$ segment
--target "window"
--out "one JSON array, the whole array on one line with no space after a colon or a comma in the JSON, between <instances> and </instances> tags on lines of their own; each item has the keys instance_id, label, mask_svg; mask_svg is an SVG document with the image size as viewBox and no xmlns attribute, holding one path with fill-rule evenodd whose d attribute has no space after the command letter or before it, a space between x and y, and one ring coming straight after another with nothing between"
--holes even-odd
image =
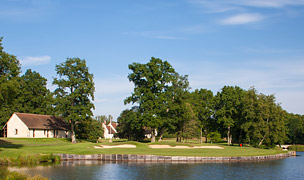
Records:
<instances>
[{"instance_id":1,"label":"window","mask_svg":"<svg viewBox=\"0 0 304 180\"><path fill-rule=\"evenodd\" d=\"M18 129L15 129L15 135L18 135Z\"/></svg>"}]
</instances>

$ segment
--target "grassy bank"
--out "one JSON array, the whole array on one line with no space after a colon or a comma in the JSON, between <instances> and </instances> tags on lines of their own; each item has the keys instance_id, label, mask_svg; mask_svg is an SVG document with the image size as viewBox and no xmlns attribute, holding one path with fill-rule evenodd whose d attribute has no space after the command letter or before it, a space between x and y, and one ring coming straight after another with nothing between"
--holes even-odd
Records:
<instances>
[{"instance_id":1,"label":"grassy bank","mask_svg":"<svg viewBox=\"0 0 304 180\"><path fill-rule=\"evenodd\" d=\"M304 151L304 145L291 145L293 146L289 146L288 149L288 150L293 151Z\"/></svg>"},{"instance_id":2,"label":"grassy bank","mask_svg":"<svg viewBox=\"0 0 304 180\"><path fill-rule=\"evenodd\" d=\"M7 170L7 168L1 168L0 171L0 180L48 180L48 178L43 177L39 175L33 176L33 177L29 175L21 173Z\"/></svg>"},{"instance_id":3,"label":"grassy bank","mask_svg":"<svg viewBox=\"0 0 304 180\"><path fill-rule=\"evenodd\" d=\"M192 143L177 143L173 140L165 140L161 142L151 143L143 143L131 141L119 140L112 143L105 141L101 143L79 142L81 143L73 144L65 139L50 139L52 138L44 139L10 138L0 138L0 159L6 159L10 158L12 159L16 158L25 156L23 155L31 156L39 154L46 154L48 155L52 153L54 154L58 153L73 154L143 154L167 156L190 156L213 157L225 157L248 156L253 156L272 155L282 153L282 151L278 149L259 149L252 147L243 146L242 148L238 146L228 146L224 143L202 144L204 146L219 146L225 149L153 149L149 147L149 145L156 144L165 144L173 146L179 145L188 146L201 146L200 144ZM121 144L131 144L136 145L136 148L123 148L101 149L97 149L93 146L108 145L119 145Z\"/></svg>"}]
</instances>

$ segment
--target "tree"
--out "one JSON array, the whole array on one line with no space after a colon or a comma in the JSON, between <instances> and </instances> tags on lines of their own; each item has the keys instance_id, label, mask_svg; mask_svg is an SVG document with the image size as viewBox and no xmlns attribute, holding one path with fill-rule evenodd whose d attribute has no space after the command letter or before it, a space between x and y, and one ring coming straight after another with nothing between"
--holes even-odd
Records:
<instances>
[{"instance_id":1,"label":"tree","mask_svg":"<svg viewBox=\"0 0 304 180\"><path fill-rule=\"evenodd\" d=\"M224 127L227 128L227 135L228 145L232 144L232 129L236 124L239 125L237 122L241 120L241 107L242 99L244 94L244 90L237 86L234 87L230 86L224 86L221 91L221 92L217 94L216 101L217 99L216 110L216 114L215 112L216 117L220 123L223 123Z\"/></svg>"},{"instance_id":2,"label":"tree","mask_svg":"<svg viewBox=\"0 0 304 180\"><path fill-rule=\"evenodd\" d=\"M202 143L202 134L204 130L205 139L205 143L207 143L208 133L208 132L213 130L215 124L213 116L214 116L214 99L212 91L206 89L202 89L198 90L197 89L192 93L191 94L192 96L191 101L194 107L194 110L198 119L200 130L200 143Z\"/></svg>"},{"instance_id":3,"label":"tree","mask_svg":"<svg viewBox=\"0 0 304 180\"><path fill-rule=\"evenodd\" d=\"M193 128L188 125L191 124L197 124L194 113L192 105L190 102L189 84L187 75L183 76L176 74L174 79L166 94L166 108L163 108L162 112L167 121L165 122L164 127L166 127L170 133L176 134L177 138L177 142L180 141L181 143L181 138L185 138L189 133L193 135L196 132L193 132Z\"/></svg>"},{"instance_id":4,"label":"tree","mask_svg":"<svg viewBox=\"0 0 304 180\"><path fill-rule=\"evenodd\" d=\"M19 84L19 91L17 100L17 106L19 107L16 107L18 112L28 113L43 114L53 114L53 108L52 106L53 102L53 98L51 92L47 89L46 84L47 86L47 79L43 77L37 72L33 71L30 69L28 69L25 74L21 76Z\"/></svg>"},{"instance_id":5,"label":"tree","mask_svg":"<svg viewBox=\"0 0 304 180\"><path fill-rule=\"evenodd\" d=\"M98 142L98 139L102 137L103 137L104 130L103 129L102 124L98 121L94 119L90 120L88 120L80 122L76 127L75 130L77 137L77 138L81 139L85 139L92 142Z\"/></svg>"},{"instance_id":6,"label":"tree","mask_svg":"<svg viewBox=\"0 0 304 180\"><path fill-rule=\"evenodd\" d=\"M288 118L287 123L287 133L290 140L290 143L295 144L303 144L304 142L304 116L302 116L298 114L288 114L287 117Z\"/></svg>"},{"instance_id":7,"label":"tree","mask_svg":"<svg viewBox=\"0 0 304 180\"><path fill-rule=\"evenodd\" d=\"M0 130L15 110L15 101L17 97L19 83L18 82L21 66L20 68L20 63L16 56L6 53L2 45L2 37L0 37Z\"/></svg>"},{"instance_id":8,"label":"tree","mask_svg":"<svg viewBox=\"0 0 304 180\"><path fill-rule=\"evenodd\" d=\"M242 114L244 121L241 125L241 128L245 134L245 142L249 143L254 146L261 147L274 147L277 143L281 144L285 141L286 137L286 127L285 121L286 123L287 116L286 112L280 107L280 105L275 103L275 99L274 95L270 95L258 94L254 87L245 92Z\"/></svg>"},{"instance_id":9,"label":"tree","mask_svg":"<svg viewBox=\"0 0 304 180\"><path fill-rule=\"evenodd\" d=\"M151 142L155 142L155 130L164 125L164 119L162 119L161 112L163 112L166 108L167 101L166 94L175 77L176 73L172 66L166 61L163 61L160 59L152 57L150 61L146 64L134 63L129 65L129 69L133 72L128 76L129 80L135 84L134 91L131 96L126 98L125 104L130 103L137 103L139 106L139 111L142 123L145 126L151 128L152 134Z\"/></svg>"},{"instance_id":10,"label":"tree","mask_svg":"<svg viewBox=\"0 0 304 180\"><path fill-rule=\"evenodd\" d=\"M144 129L140 121L140 117L139 119L140 114L138 112L138 107L132 107L134 108L124 110L120 115L117 120L118 120L118 124L117 129L118 134L117 134L119 138L124 138L130 140L135 140L139 141L143 139L144 137Z\"/></svg>"},{"instance_id":11,"label":"tree","mask_svg":"<svg viewBox=\"0 0 304 180\"><path fill-rule=\"evenodd\" d=\"M61 116L70 123L71 127L72 137L72 143L76 143L75 133L74 130L74 126L78 123L85 121L89 119L93 116L92 109L94 108L94 104L90 101L94 99L94 91L95 91L93 79L93 75L89 73L89 69L86 65L86 61L78 58L67 58L66 62L56 66L56 71L60 78L61 79L54 78L53 84L58 86L54 92L55 96L55 109L57 114Z\"/></svg>"}]
</instances>

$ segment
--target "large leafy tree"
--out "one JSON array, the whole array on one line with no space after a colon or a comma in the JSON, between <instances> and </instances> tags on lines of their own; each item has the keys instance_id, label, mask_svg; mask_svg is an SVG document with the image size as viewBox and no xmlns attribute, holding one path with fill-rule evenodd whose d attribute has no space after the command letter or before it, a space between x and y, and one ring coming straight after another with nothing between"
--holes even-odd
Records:
<instances>
[{"instance_id":1,"label":"large leafy tree","mask_svg":"<svg viewBox=\"0 0 304 180\"><path fill-rule=\"evenodd\" d=\"M20 63L16 56L6 53L2 45L2 37L0 37L0 130L8 119L15 110L15 101L18 94L18 85L19 85L18 81L21 67L20 68Z\"/></svg>"},{"instance_id":2,"label":"large leafy tree","mask_svg":"<svg viewBox=\"0 0 304 180\"><path fill-rule=\"evenodd\" d=\"M192 99L191 97L191 101L194 107L194 110L196 114L199 123L200 131L200 142L202 142L202 136L204 130L205 141L207 144L207 141L208 133L215 129L214 126L215 126L214 115L214 103L215 105L214 97L212 91L205 89L199 89L201 90L196 89L195 91L191 93Z\"/></svg>"},{"instance_id":3,"label":"large leafy tree","mask_svg":"<svg viewBox=\"0 0 304 180\"><path fill-rule=\"evenodd\" d=\"M287 119L288 117L287 124L288 129L287 131L290 142L290 143L295 144L303 144L304 142L304 116L302 116L298 114L288 114Z\"/></svg>"},{"instance_id":4,"label":"large leafy tree","mask_svg":"<svg viewBox=\"0 0 304 180\"><path fill-rule=\"evenodd\" d=\"M190 99L189 86L188 77L187 75L183 76L176 74L173 82L166 94L167 101L166 102L166 108L163 108L163 116L166 120L164 127L171 133L177 135L177 141L181 142L181 138L190 137L195 134L196 126L193 129L191 126L196 123L195 115L193 109L192 105L189 101Z\"/></svg>"},{"instance_id":5,"label":"large leafy tree","mask_svg":"<svg viewBox=\"0 0 304 180\"><path fill-rule=\"evenodd\" d=\"M94 93L95 89L93 79L93 75L89 73L89 69L86 65L86 61L78 58L67 58L66 62L56 65L56 71L59 78L54 78L53 84L58 86L54 92L55 96L55 109L57 114L61 116L70 123L71 127L72 137L72 143L76 143L74 128L76 124L84 121L88 121L92 120L93 115L92 110L95 107L91 100L94 100Z\"/></svg>"},{"instance_id":6,"label":"large leafy tree","mask_svg":"<svg viewBox=\"0 0 304 180\"><path fill-rule=\"evenodd\" d=\"M37 72L33 71L30 69L28 69L25 74L21 76L19 83L19 91L17 100L17 106L16 108L18 112L30 113L41 114L53 114L53 108L52 106L53 102L53 98L51 92L47 89L46 84L47 86L47 79L43 77Z\"/></svg>"},{"instance_id":7,"label":"large leafy tree","mask_svg":"<svg viewBox=\"0 0 304 180\"><path fill-rule=\"evenodd\" d=\"M164 125L164 120L160 114L167 108L167 100L166 93L174 80L176 76L176 73L172 66L166 61L163 61L160 59L152 57L150 61L146 64L134 63L129 65L129 69L133 72L128 75L129 81L133 82L135 86L134 91L130 97L126 98L125 103L137 103L139 107L139 112L141 115L142 124L147 127L151 128L152 132L152 136L151 141L155 143L155 130Z\"/></svg>"},{"instance_id":8,"label":"large leafy tree","mask_svg":"<svg viewBox=\"0 0 304 180\"><path fill-rule=\"evenodd\" d=\"M229 146L232 142L232 135L233 129L236 125L240 125L238 123L241 119L241 107L244 94L244 90L237 86L233 87L234 86L224 86L221 91L217 94L216 99L216 112L215 114L219 122L223 124L224 128L228 129L227 130L227 135L228 144Z\"/></svg>"},{"instance_id":9,"label":"large leafy tree","mask_svg":"<svg viewBox=\"0 0 304 180\"><path fill-rule=\"evenodd\" d=\"M140 115L138 112L138 106L137 108L136 106L131 109L127 109L122 112L118 118L118 124L117 128L118 134L117 134L119 138L124 138L130 140L136 140L138 141L143 139L144 137L144 129L142 125L139 117Z\"/></svg>"}]
</instances>

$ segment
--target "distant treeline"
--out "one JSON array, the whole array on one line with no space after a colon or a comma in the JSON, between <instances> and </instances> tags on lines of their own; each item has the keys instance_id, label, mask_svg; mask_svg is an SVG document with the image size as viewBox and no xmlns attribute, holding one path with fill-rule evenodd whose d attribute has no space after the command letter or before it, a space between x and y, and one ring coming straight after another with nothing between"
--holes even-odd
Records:
<instances>
[{"instance_id":1,"label":"distant treeline","mask_svg":"<svg viewBox=\"0 0 304 180\"><path fill-rule=\"evenodd\" d=\"M274 95L266 95L259 93L253 87L248 90L245 90L237 86L224 86L221 90L214 95L212 91L205 89L197 89L190 92L188 77L179 75L168 62L152 57L150 61L146 64L134 63L129 65L129 69L133 72L128 75L130 81L134 83L134 90L130 97L125 98L125 103L132 103L136 105L133 108L123 111L118 119L119 124L118 129L118 136L122 138L127 138L131 140L142 140L147 129L152 135L152 141L155 141L156 134L161 139L164 134L170 134L175 136L178 142L188 138L200 138L205 137L206 143L208 139L212 141L218 140L221 137L227 139L228 144L238 143L244 143L259 147L273 147L278 144L290 143L295 144L304 143L303 131L304 116L287 113L276 101Z\"/></svg>"}]
</instances>

